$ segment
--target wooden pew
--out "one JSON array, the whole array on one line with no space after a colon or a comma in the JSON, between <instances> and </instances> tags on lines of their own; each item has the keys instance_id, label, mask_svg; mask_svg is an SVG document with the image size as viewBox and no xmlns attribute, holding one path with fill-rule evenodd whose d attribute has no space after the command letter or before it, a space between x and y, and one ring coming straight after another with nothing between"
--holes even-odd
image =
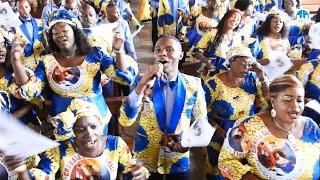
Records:
<instances>
[{"instance_id":1,"label":"wooden pew","mask_svg":"<svg viewBox=\"0 0 320 180\"><path fill-rule=\"evenodd\" d=\"M308 9L309 10L311 14L315 14L320 7L320 0L305 0L301 1L301 7L305 9Z\"/></svg>"},{"instance_id":2,"label":"wooden pew","mask_svg":"<svg viewBox=\"0 0 320 180\"><path fill-rule=\"evenodd\" d=\"M200 66L201 62L197 60L195 61L187 61L182 64L182 67L181 72L182 72L189 75L196 76L197 76L197 70Z\"/></svg>"}]
</instances>

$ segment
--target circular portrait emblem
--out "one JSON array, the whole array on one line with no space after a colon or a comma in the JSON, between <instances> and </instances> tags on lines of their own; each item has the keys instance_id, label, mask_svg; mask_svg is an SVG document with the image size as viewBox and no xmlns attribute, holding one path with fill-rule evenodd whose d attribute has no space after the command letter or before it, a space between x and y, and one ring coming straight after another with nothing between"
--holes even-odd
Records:
<instances>
[{"instance_id":1,"label":"circular portrait emblem","mask_svg":"<svg viewBox=\"0 0 320 180\"><path fill-rule=\"evenodd\" d=\"M82 159L76 163L74 167L72 168L70 178L72 180L109 180L111 179L110 174L110 172L108 168L100 163L98 160L86 158L87 159Z\"/></svg>"},{"instance_id":2,"label":"circular portrait emblem","mask_svg":"<svg viewBox=\"0 0 320 180\"><path fill-rule=\"evenodd\" d=\"M256 147L256 161L258 164L258 166L262 173L271 178L278 178L282 177L291 178L295 177L299 174L301 167L302 163L297 163L298 159L298 153L288 141L281 139L279 139L273 136L264 136L258 143Z\"/></svg>"},{"instance_id":3,"label":"circular portrait emblem","mask_svg":"<svg viewBox=\"0 0 320 180\"><path fill-rule=\"evenodd\" d=\"M62 67L61 65L57 64L53 67L53 68L50 75L54 85L60 89L65 90L74 90L80 87L80 86L84 81L85 72L82 67L79 66L75 67Z\"/></svg>"},{"instance_id":4,"label":"circular portrait emblem","mask_svg":"<svg viewBox=\"0 0 320 180\"><path fill-rule=\"evenodd\" d=\"M240 125L229 130L228 133L226 143L226 147L233 151L234 155L238 156L239 157L245 157L245 154L249 151L251 147L251 143L250 143L246 128L245 127L243 124L240 124Z\"/></svg>"}]
</instances>

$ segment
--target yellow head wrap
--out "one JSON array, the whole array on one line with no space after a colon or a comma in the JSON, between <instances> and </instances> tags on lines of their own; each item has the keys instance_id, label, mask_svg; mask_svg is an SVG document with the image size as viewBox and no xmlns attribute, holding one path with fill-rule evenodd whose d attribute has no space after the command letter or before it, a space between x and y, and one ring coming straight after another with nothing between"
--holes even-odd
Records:
<instances>
[{"instance_id":1,"label":"yellow head wrap","mask_svg":"<svg viewBox=\"0 0 320 180\"><path fill-rule=\"evenodd\" d=\"M101 118L99 111L95 104L89 102L81 99L74 99L69 106L66 111L61 113L54 117L52 117L51 122L55 129L53 133L57 141L62 141L67 140L74 136L73 130L72 129L75 122L79 119L86 116L94 116L98 117L102 125L102 127L104 127L108 124L104 120L104 118Z\"/></svg>"}]
</instances>

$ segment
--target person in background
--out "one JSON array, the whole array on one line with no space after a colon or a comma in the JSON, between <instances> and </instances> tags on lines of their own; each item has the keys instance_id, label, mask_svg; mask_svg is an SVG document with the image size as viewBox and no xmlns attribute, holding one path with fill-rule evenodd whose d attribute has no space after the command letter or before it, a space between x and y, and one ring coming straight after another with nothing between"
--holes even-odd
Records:
<instances>
[{"instance_id":1,"label":"person in background","mask_svg":"<svg viewBox=\"0 0 320 180\"><path fill-rule=\"evenodd\" d=\"M172 36L166 35L159 39L156 44L154 52L155 60L154 64L149 66L147 70L142 77L137 78L134 88L120 109L120 114L119 121L122 126L131 126L139 116L140 120L137 129L137 136L135 141L134 152L137 160L143 162L144 165L151 173L150 179L163 179L172 180L181 179L186 180L190 179L189 174L190 170L189 151L185 144L182 144L182 133L190 128L191 123L197 122L206 126L210 126L207 121L207 113L204 92L199 78L194 77L178 72L178 61L182 59L183 55L181 44L178 39ZM204 138L205 146L209 143L213 132L207 132L207 136Z\"/></svg>"},{"instance_id":2,"label":"person in background","mask_svg":"<svg viewBox=\"0 0 320 180\"><path fill-rule=\"evenodd\" d=\"M200 40L194 50L196 58L202 61L202 66L199 71L200 73L200 77L205 80L223 70L227 70L227 66L228 62L225 60L226 56L226 52L231 48L237 46L241 44L241 36L236 32L240 24L242 16L242 12L237 9L233 9L228 11L219 23L216 29L212 29L206 32Z\"/></svg>"},{"instance_id":3,"label":"person in background","mask_svg":"<svg viewBox=\"0 0 320 180\"><path fill-rule=\"evenodd\" d=\"M309 41L308 40L308 45L311 51L309 52L308 56L308 60L319 59L320 59L320 43L319 45L320 37L320 12L319 15L319 21L312 25L311 26L308 33L308 37Z\"/></svg>"},{"instance_id":4,"label":"person in background","mask_svg":"<svg viewBox=\"0 0 320 180\"><path fill-rule=\"evenodd\" d=\"M119 31L123 40L124 40L124 49L125 53L132 57L135 61L137 58L137 57L134 44L133 45L133 40L130 28L128 24L128 22L121 18L117 4L113 3L109 3L106 8L106 17L99 22L98 25L103 24L116 23L119 29Z\"/></svg>"},{"instance_id":5,"label":"person in background","mask_svg":"<svg viewBox=\"0 0 320 180\"><path fill-rule=\"evenodd\" d=\"M238 9L243 12L242 18L237 32L241 35L242 43L242 45L246 46L250 48L253 56L256 58L261 50L257 35L257 19L253 14L254 8L254 4L252 0L237 0L235 4L234 8Z\"/></svg>"},{"instance_id":6,"label":"person in background","mask_svg":"<svg viewBox=\"0 0 320 180\"><path fill-rule=\"evenodd\" d=\"M12 116L20 120L24 124L28 124L30 121L35 124L39 125L36 118L38 109L32 103L23 101L14 96L15 95L11 91L10 86L14 81L13 70L11 65L10 56L10 41L6 33L2 34L3 30L4 29L0 29L0 85L0 96L1 106L2 106L1 110L6 112Z\"/></svg>"},{"instance_id":7,"label":"person in background","mask_svg":"<svg viewBox=\"0 0 320 180\"><path fill-rule=\"evenodd\" d=\"M297 7L297 1L295 0L284 0L282 5L285 13L285 21L287 24L289 30L288 37L291 46L293 46L298 45L302 47L306 47L305 43L306 43L305 39L308 34L309 29L312 23L311 21L305 21L297 20L296 18L296 14L299 9Z\"/></svg>"},{"instance_id":8,"label":"person in background","mask_svg":"<svg viewBox=\"0 0 320 180\"><path fill-rule=\"evenodd\" d=\"M273 79L282 75L290 69L295 64L291 60L289 56L290 50L290 44L288 38L286 23L288 23L284 21L283 13L276 9L271 10L265 21L258 30L258 34L260 41L261 51L258 56L260 63L264 66L265 72L268 78L272 81Z\"/></svg>"},{"instance_id":9,"label":"person in background","mask_svg":"<svg viewBox=\"0 0 320 180\"><path fill-rule=\"evenodd\" d=\"M39 56L44 52L44 47L42 44L42 37L43 39L42 32L43 26L42 22L37 20L31 16L30 11L31 13L31 7L28 1L26 0L20 0L18 4L18 10L20 15L19 18L22 24L20 26L17 33L22 36L25 40L26 41L26 45L24 47L24 57L23 64L28 68L32 70L34 70L39 60Z\"/></svg>"},{"instance_id":10,"label":"person in background","mask_svg":"<svg viewBox=\"0 0 320 180\"><path fill-rule=\"evenodd\" d=\"M305 88L305 98L306 104L305 108L302 115L312 118L319 126L320 122L320 112L318 107L319 107L320 99L320 81L318 78L320 75L320 59L315 59L313 60L308 61L304 64L303 64L299 70L295 72L298 78L303 84ZM316 104L319 106L314 106ZM315 104L312 106L313 105L310 104Z\"/></svg>"},{"instance_id":11,"label":"person in background","mask_svg":"<svg viewBox=\"0 0 320 180\"><path fill-rule=\"evenodd\" d=\"M178 36L180 32L181 34L185 35L186 32L187 18L190 12L189 5L185 0L159 0L158 6L157 17L157 25L158 37L165 35L167 35Z\"/></svg>"},{"instance_id":12,"label":"person in background","mask_svg":"<svg viewBox=\"0 0 320 180\"><path fill-rule=\"evenodd\" d=\"M285 75L277 78L272 81L269 87L269 105L268 110L247 118L236 126L229 130L220 153L218 165L221 172L224 177L230 179L277 179L281 178L304 179L320 179L319 165L320 159L320 129L314 121L307 117L301 116L304 108L304 86L294 75Z\"/></svg>"},{"instance_id":13,"label":"person in background","mask_svg":"<svg viewBox=\"0 0 320 180\"><path fill-rule=\"evenodd\" d=\"M159 0L148 0L151 7L152 27L151 35L152 39L153 47L154 50L154 47L158 39L158 22L157 24L158 18L158 13L157 15L159 6Z\"/></svg>"},{"instance_id":14,"label":"person in background","mask_svg":"<svg viewBox=\"0 0 320 180\"><path fill-rule=\"evenodd\" d=\"M275 3L276 0L264 1L266 0L257 0L255 4L255 10L260 13L264 13L269 11L271 9L276 5L276 1Z\"/></svg>"},{"instance_id":15,"label":"person in background","mask_svg":"<svg viewBox=\"0 0 320 180\"><path fill-rule=\"evenodd\" d=\"M80 18L80 4L78 4L78 0L65 0L64 6L64 10L65 9L69 11L75 15L76 17Z\"/></svg>"},{"instance_id":16,"label":"person in background","mask_svg":"<svg viewBox=\"0 0 320 180\"><path fill-rule=\"evenodd\" d=\"M116 24L102 24L98 25L96 24L97 20L97 16L95 11L93 7L87 4L83 4L81 8L81 13L80 20L83 27L84 32L87 36L89 42L92 47L100 47L112 56L116 58L116 53L121 54L125 58L126 62L132 67L135 74L138 74L138 65L136 61L132 57L128 55L122 50L114 52L113 45L113 37L116 36L121 36ZM103 75L101 77L101 83L103 91L103 97L110 97L114 96L113 89L113 84L107 76ZM113 36L110 36L111 32Z\"/></svg>"},{"instance_id":17,"label":"person in background","mask_svg":"<svg viewBox=\"0 0 320 180\"><path fill-rule=\"evenodd\" d=\"M87 39L82 30L82 26L76 17L69 12L63 9L56 12L49 22L49 33L48 40L51 53L42 57L35 70L34 74L27 74L21 63L21 49L23 46L17 38L13 43L13 49L11 53L11 59L15 76L15 84L17 88L17 93L23 99L29 101L39 96L46 86L51 93L52 106L49 113L52 117L64 112L70 103L74 98L84 98L97 105L104 120L108 122L111 116L110 112L103 97L100 83L101 77L101 72L112 78L118 82L129 85L132 83L134 74L124 61L121 54L116 54L115 58L112 57L99 47L90 47ZM114 48L120 48L122 40L119 38L115 38L114 43ZM60 139L55 139L58 141L64 141ZM106 126L104 130L108 131Z\"/></svg>"},{"instance_id":18,"label":"person in background","mask_svg":"<svg viewBox=\"0 0 320 180\"><path fill-rule=\"evenodd\" d=\"M253 115L261 110L266 104L266 100L268 93L268 80L264 74L262 66L253 57L249 48L244 46L238 46L231 48L227 54L228 60L230 64L230 69L213 76L203 83L204 91L205 89L209 121L219 125L224 130L224 134L230 128L232 128L236 121L247 117ZM220 136L214 136L207 148L207 165L206 167L207 179L221 178L217 167L218 157L224 139Z\"/></svg>"},{"instance_id":19,"label":"person in background","mask_svg":"<svg viewBox=\"0 0 320 180\"><path fill-rule=\"evenodd\" d=\"M188 31L186 35L188 46L189 49L193 50L200 40L205 33L206 32L213 28L216 28L219 22L218 14L217 9L218 11L218 6L216 2L212 0L208 0L206 4L202 4L201 6L194 6L192 9L190 14L191 18L190 23L194 23L193 24L192 28Z\"/></svg>"},{"instance_id":20,"label":"person in background","mask_svg":"<svg viewBox=\"0 0 320 180\"><path fill-rule=\"evenodd\" d=\"M42 22L43 20L44 25L47 25L49 18L49 17L53 12L58 10L62 8L63 8L62 1L63 0L49 0L49 1L44 7L42 11L41 18Z\"/></svg>"},{"instance_id":21,"label":"person in background","mask_svg":"<svg viewBox=\"0 0 320 180\"><path fill-rule=\"evenodd\" d=\"M121 137L109 135L103 135L103 130L104 123L97 107L93 104L80 99L74 99L66 111L52 118L58 123L55 125L60 127L64 135L70 136L71 140L61 142L59 147L47 151L39 155L40 160L37 166L27 169L25 165L25 161L17 156L4 156L4 163L10 170L14 170L18 175L18 179L26 180L33 179L55 179L57 173L59 169L61 174L57 176L63 179L116 179L118 170L122 173L124 179L143 180L147 179L149 175L148 170L136 161L133 158L127 145ZM63 126L58 125L63 123Z\"/></svg>"}]
</instances>

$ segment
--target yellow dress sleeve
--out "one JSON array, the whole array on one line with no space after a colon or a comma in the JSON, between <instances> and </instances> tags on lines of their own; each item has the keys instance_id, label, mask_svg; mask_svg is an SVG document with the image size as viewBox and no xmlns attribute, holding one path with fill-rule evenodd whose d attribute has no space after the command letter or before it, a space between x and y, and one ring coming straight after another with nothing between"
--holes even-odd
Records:
<instances>
[{"instance_id":1,"label":"yellow dress sleeve","mask_svg":"<svg viewBox=\"0 0 320 180\"><path fill-rule=\"evenodd\" d=\"M229 179L233 179L238 180L242 179L242 176L246 174L248 172L252 170L252 167L247 164L243 164L241 161L242 159L246 159L249 154L251 147L251 140L247 132L246 128L244 124L241 124L238 126L228 130L227 136L225 139L219 155L218 163L218 167L222 175L223 176ZM237 137L233 135L235 134L233 133L238 133ZM238 149L239 145L241 148L241 150ZM238 136L242 137L241 138L240 141Z\"/></svg>"},{"instance_id":2,"label":"yellow dress sleeve","mask_svg":"<svg viewBox=\"0 0 320 180\"><path fill-rule=\"evenodd\" d=\"M211 30L206 32L200 40L196 46L196 51L199 51L203 53L204 53L206 49L207 51L210 42L212 42L215 37L215 36L217 32L217 30L215 29L211 29Z\"/></svg>"},{"instance_id":3,"label":"yellow dress sleeve","mask_svg":"<svg viewBox=\"0 0 320 180\"><path fill-rule=\"evenodd\" d=\"M310 74L314 71L314 67L311 62L309 62L307 63L302 65L298 71L296 71L296 75L299 80L304 84L302 85L306 85L306 84L308 81Z\"/></svg>"},{"instance_id":4,"label":"yellow dress sleeve","mask_svg":"<svg viewBox=\"0 0 320 180\"><path fill-rule=\"evenodd\" d=\"M60 154L59 147L57 147L50 150L45 151L44 153L39 155L40 157L40 161L37 167L33 168L32 167L29 171L32 177L36 180L41 180L45 179L54 180L56 174L59 169L60 165ZM45 168L45 172L44 170Z\"/></svg>"},{"instance_id":5,"label":"yellow dress sleeve","mask_svg":"<svg viewBox=\"0 0 320 180\"><path fill-rule=\"evenodd\" d=\"M263 56L262 58L269 59L270 59L270 55L269 46L270 46L268 41L267 38L264 38L260 43L261 49Z\"/></svg>"},{"instance_id":6,"label":"yellow dress sleeve","mask_svg":"<svg viewBox=\"0 0 320 180\"><path fill-rule=\"evenodd\" d=\"M132 171L131 166L132 165L137 163L135 159L133 157L130 151L128 146L124 140L120 137L118 139L118 148L117 148L119 155L119 162L122 166L123 164L124 170L121 172L124 174L129 172ZM149 172L146 168L142 166L143 172L145 173L145 177L148 178L149 176Z\"/></svg>"}]
</instances>

